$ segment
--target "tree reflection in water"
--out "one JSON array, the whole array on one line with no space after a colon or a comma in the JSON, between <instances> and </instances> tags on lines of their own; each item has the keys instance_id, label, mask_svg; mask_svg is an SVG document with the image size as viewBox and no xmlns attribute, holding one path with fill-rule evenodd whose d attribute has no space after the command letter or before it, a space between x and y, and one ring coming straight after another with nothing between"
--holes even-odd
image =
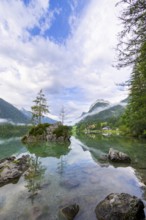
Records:
<instances>
[{"instance_id":1,"label":"tree reflection in water","mask_svg":"<svg viewBox=\"0 0 146 220\"><path fill-rule=\"evenodd\" d=\"M36 196L38 193L38 192L41 188L41 184L44 177L45 171L46 169L39 160L39 157L37 156L33 157L31 157L29 163L29 168L25 175L25 181L28 183L24 186L28 189L28 191L30 194L29 198L30 198L33 205L34 201L34 200Z\"/></svg>"},{"instance_id":2,"label":"tree reflection in water","mask_svg":"<svg viewBox=\"0 0 146 220\"><path fill-rule=\"evenodd\" d=\"M33 204L34 199L38 193L38 192L41 188L41 184L43 184L42 182L45 176L45 172L46 168L43 166L39 160L39 158L47 158L51 157L59 159L58 168L58 172L61 176L63 174L66 162L65 159L64 155L68 154L70 150L69 145L71 144L69 143L53 143L47 142L41 143L43 142L39 143L36 143L27 145L27 147L30 153L36 155L33 157L31 157L30 162L30 167L27 172L25 176L25 179L27 183L26 186L27 187L29 192L30 192L30 197Z\"/></svg>"}]
</instances>

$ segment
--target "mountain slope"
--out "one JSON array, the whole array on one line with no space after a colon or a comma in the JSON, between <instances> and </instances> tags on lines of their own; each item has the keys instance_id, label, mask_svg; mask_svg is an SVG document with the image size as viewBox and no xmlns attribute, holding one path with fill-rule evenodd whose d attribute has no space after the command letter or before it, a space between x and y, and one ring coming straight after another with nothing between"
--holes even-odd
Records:
<instances>
[{"instance_id":1,"label":"mountain slope","mask_svg":"<svg viewBox=\"0 0 146 220\"><path fill-rule=\"evenodd\" d=\"M88 113L92 113L103 109L104 108L108 107L110 104L110 103L104 100L98 100L93 104L92 104L88 112Z\"/></svg>"},{"instance_id":2,"label":"mountain slope","mask_svg":"<svg viewBox=\"0 0 146 220\"><path fill-rule=\"evenodd\" d=\"M117 118L123 113L125 109L124 107L120 105L115 105L117 106L114 106L99 112L97 114L89 115L82 120L83 123L83 121L86 122L90 122L101 121L105 121L112 117Z\"/></svg>"},{"instance_id":3,"label":"mountain slope","mask_svg":"<svg viewBox=\"0 0 146 220\"><path fill-rule=\"evenodd\" d=\"M7 102L1 98L0 99L0 119L4 120L3 121L5 120L10 122L19 123L28 123L28 119L24 114L11 104Z\"/></svg>"},{"instance_id":4,"label":"mountain slope","mask_svg":"<svg viewBox=\"0 0 146 220\"><path fill-rule=\"evenodd\" d=\"M11 104L1 98L0 99L0 123L23 123L28 124L26 123L31 123L32 115L32 113L31 112L24 109L23 108L20 110L15 107ZM42 123L48 123L53 124L57 122L57 121L53 119L48 117L44 117L42 120Z\"/></svg>"},{"instance_id":5,"label":"mountain slope","mask_svg":"<svg viewBox=\"0 0 146 220\"><path fill-rule=\"evenodd\" d=\"M46 116L42 118L42 123L46 123L53 124L57 122L57 121L49 117L46 117ZM32 113L31 112L26 110L27 109L22 108L21 111L28 119L30 122L32 118Z\"/></svg>"},{"instance_id":6,"label":"mountain slope","mask_svg":"<svg viewBox=\"0 0 146 220\"><path fill-rule=\"evenodd\" d=\"M124 99L126 100L122 100L120 103L116 104L110 104L109 102L102 100L97 100L97 102L93 104L90 108L88 112L80 117L80 121L77 123L85 123L89 122L90 123L98 121L99 122L103 122L108 120L112 118L118 118L125 110L125 108L127 104L128 99Z\"/></svg>"}]
</instances>

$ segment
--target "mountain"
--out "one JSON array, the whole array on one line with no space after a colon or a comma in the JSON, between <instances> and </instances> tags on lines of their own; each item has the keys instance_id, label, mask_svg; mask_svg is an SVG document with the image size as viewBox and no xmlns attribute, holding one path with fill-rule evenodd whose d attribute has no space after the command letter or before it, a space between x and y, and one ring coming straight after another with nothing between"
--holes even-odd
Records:
<instances>
[{"instance_id":1,"label":"mountain","mask_svg":"<svg viewBox=\"0 0 146 220\"><path fill-rule=\"evenodd\" d=\"M111 104L109 102L101 99L102 100L97 100L94 104L93 103L89 109L88 113L90 113L97 112L98 110L98 112L102 110L102 109L107 107Z\"/></svg>"},{"instance_id":2,"label":"mountain","mask_svg":"<svg viewBox=\"0 0 146 220\"><path fill-rule=\"evenodd\" d=\"M93 104L91 106L86 114L85 113L80 116L78 123L91 122L99 121L100 122L106 121L110 119L111 118L118 118L124 111L128 101L128 99L125 99L118 103L114 104L112 104L104 100L98 100Z\"/></svg>"},{"instance_id":3,"label":"mountain","mask_svg":"<svg viewBox=\"0 0 146 220\"><path fill-rule=\"evenodd\" d=\"M46 117L46 116L42 118L42 123L46 123L53 124L57 122L57 121L49 117ZM32 113L31 112L26 110L27 109L22 108L21 111L28 119L30 122L32 118Z\"/></svg>"},{"instance_id":4,"label":"mountain","mask_svg":"<svg viewBox=\"0 0 146 220\"><path fill-rule=\"evenodd\" d=\"M29 122L27 117L24 114L11 104L7 102L1 98L0 99L0 121L3 122L23 123L27 123Z\"/></svg>"},{"instance_id":5,"label":"mountain","mask_svg":"<svg viewBox=\"0 0 146 220\"><path fill-rule=\"evenodd\" d=\"M1 98L0 99L0 123L22 123L26 124L31 123L32 114L31 112L24 109L22 109L20 110L15 107L11 104ZM44 117L42 120L42 123L48 123L53 124L57 122L57 121L53 119L48 117Z\"/></svg>"},{"instance_id":6,"label":"mountain","mask_svg":"<svg viewBox=\"0 0 146 220\"><path fill-rule=\"evenodd\" d=\"M105 109L109 107L110 103L109 102L102 99L97 99L99 100L95 100L97 101L91 105L88 111L89 112L82 112L82 113L78 119L76 120L80 121L90 115L96 114Z\"/></svg>"}]
</instances>

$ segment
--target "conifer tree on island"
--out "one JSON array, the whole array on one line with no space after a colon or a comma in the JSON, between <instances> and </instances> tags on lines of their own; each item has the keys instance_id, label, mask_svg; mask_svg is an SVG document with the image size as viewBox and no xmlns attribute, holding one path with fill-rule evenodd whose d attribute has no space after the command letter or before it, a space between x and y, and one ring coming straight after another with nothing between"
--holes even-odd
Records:
<instances>
[{"instance_id":1,"label":"conifer tree on island","mask_svg":"<svg viewBox=\"0 0 146 220\"><path fill-rule=\"evenodd\" d=\"M64 125L65 115L65 110L64 106L62 106L60 114L60 117L62 125Z\"/></svg>"},{"instance_id":2,"label":"conifer tree on island","mask_svg":"<svg viewBox=\"0 0 146 220\"><path fill-rule=\"evenodd\" d=\"M41 124L42 120L42 119L44 116L44 114L49 113L49 109L47 108L49 108L47 104L47 101L44 94L43 95L43 90L41 89L38 94L36 98L33 102L36 104L31 107L32 113L32 120L34 124Z\"/></svg>"}]
</instances>

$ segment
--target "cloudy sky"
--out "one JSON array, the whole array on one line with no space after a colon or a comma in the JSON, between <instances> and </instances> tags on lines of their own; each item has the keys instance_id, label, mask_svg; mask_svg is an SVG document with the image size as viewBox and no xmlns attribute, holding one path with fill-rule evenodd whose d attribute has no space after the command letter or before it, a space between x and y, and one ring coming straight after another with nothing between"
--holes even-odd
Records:
<instances>
[{"instance_id":1,"label":"cloudy sky","mask_svg":"<svg viewBox=\"0 0 146 220\"><path fill-rule=\"evenodd\" d=\"M33 101L40 89L44 91L52 114L58 115L63 105L70 119L77 117L84 111L87 111L92 103L99 99L104 99L112 102L116 102L126 97L127 91L123 91L123 88L116 85L128 79L130 71L125 69L119 71L112 67L116 58L116 53L114 49L116 46L118 33L121 29L120 22L117 18L119 15L119 10L115 5L116 1L106 0L1 0L0 5L0 97L11 103L19 108L23 107L29 111Z\"/></svg>"}]
</instances>

